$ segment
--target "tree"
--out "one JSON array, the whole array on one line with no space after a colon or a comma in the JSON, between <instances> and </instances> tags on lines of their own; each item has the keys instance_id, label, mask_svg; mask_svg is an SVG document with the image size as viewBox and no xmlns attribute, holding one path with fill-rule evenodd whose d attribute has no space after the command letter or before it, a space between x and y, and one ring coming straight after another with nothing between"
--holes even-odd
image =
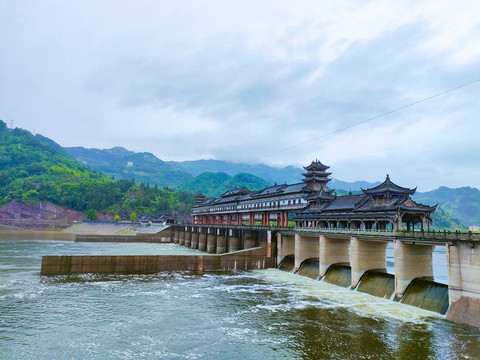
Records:
<instances>
[{"instance_id":1,"label":"tree","mask_svg":"<svg viewBox=\"0 0 480 360\"><path fill-rule=\"evenodd\" d=\"M130 216L130 219L133 223L136 219L136 213L134 212L132 212Z\"/></svg>"},{"instance_id":2,"label":"tree","mask_svg":"<svg viewBox=\"0 0 480 360\"><path fill-rule=\"evenodd\" d=\"M93 220L97 220L98 218L98 216L95 209L91 208L88 211L87 209L86 215L87 219L92 221Z\"/></svg>"},{"instance_id":3,"label":"tree","mask_svg":"<svg viewBox=\"0 0 480 360\"><path fill-rule=\"evenodd\" d=\"M115 215L114 220L115 221L117 222L121 220L121 219L119 215Z\"/></svg>"},{"instance_id":4,"label":"tree","mask_svg":"<svg viewBox=\"0 0 480 360\"><path fill-rule=\"evenodd\" d=\"M22 199L23 202L28 204L32 204L38 201L38 192L35 190L30 190L23 194Z\"/></svg>"}]
</instances>

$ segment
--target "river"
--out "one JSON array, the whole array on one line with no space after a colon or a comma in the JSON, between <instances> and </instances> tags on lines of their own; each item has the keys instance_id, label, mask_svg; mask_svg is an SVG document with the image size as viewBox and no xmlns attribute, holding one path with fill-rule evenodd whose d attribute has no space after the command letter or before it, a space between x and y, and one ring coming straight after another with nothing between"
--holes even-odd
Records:
<instances>
[{"instance_id":1,"label":"river","mask_svg":"<svg viewBox=\"0 0 480 360\"><path fill-rule=\"evenodd\" d=\"M314 359L480 359L480 329L447 321L441 315L274 269L267 270L196 274L185 272L170 272L148 275L93 275L40 277L41 255L128 254L190 254L197 251L172 244L78 243L63 241L0 241L0 359L7 359Z\"/></svg>"}]
</instances>

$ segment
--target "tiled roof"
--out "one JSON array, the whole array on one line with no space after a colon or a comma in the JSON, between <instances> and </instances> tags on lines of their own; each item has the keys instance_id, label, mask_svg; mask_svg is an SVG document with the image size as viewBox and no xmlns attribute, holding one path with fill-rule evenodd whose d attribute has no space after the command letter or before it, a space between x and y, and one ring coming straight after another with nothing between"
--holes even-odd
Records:
<instances>
[{"instance_id":1,"label":"tiled roof","mask_svg":"<svg viewBox=\"0 0 480 360\"><path fill-rule=\"evenodd\" d=\"M391 181L389 175L387 175L385 181L379 185L375 187L365 190L362 189L363 193L366 194L371 195L387 193L405 194L409 194L411 195L415 193L416 189L411 189L402 187L395 184Z\"/></svg>"}]
</instances>

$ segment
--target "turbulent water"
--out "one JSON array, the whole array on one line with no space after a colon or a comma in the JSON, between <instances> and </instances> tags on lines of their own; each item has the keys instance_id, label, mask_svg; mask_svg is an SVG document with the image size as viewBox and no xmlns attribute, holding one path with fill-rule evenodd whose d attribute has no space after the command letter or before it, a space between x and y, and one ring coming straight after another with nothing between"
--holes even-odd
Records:
<instances>
[{"instance_id":1,"label":"turbulent water","mask_svg":"<svg viewBox=\"0 0 480 360\"><path fill-rule=\"evenodd\" d=\"M153 275L111 276L86 275L78 276L40 277L41 255L72 254L178 254L192 251L173 244L105 244L40 241L0 241L0 359L264 359L294 358L299 359L480 359L480 330L464 325L452 323L437 314L274 269L248 272L194 274L185 272L166 272Z\"/></svg>"}]
</instances>

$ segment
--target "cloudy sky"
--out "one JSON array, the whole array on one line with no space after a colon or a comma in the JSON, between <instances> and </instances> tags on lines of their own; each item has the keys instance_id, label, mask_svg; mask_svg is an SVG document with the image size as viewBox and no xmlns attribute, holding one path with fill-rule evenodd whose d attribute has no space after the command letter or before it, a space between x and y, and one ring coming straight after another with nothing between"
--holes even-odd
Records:
<instances>
[{"instance_id":1,"label":"cloudy sky","mask_svg":"<svg viewBox=\"0 0 480 360\"><path fill-rule=\"evenodd\" d=\"M316 158L331 166L334 177L343 180L383 180L387 172L396 183L425 191L441 186L480 186L480 81L435 98L357 126L351 126L480 78L480 1L474 1L273 1L23 1L0 0L0 119L19 127L50 137L63 146L107 148L120 145L130 150L151 152L163 160L192 160L205 158L277 165L304 165Z\"/></svg>"}]
</instances>

